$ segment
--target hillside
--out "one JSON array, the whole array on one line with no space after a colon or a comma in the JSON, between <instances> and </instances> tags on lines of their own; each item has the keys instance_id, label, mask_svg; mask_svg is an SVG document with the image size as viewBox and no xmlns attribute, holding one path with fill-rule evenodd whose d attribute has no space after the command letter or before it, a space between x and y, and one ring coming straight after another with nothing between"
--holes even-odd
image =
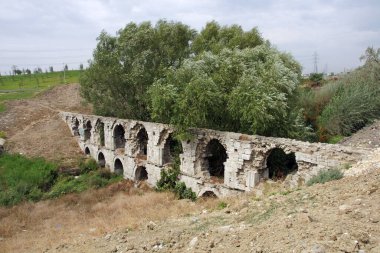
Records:
<instances>
[{"instance_id":1,"label":"hillside","mask_svg":"<svg viewBox=\"0 0 380 253\"><path fill-rule=\"evenodd\" d=\"M81 152L75 140L71 138L69 130L60 118L58 114L59 110L63 110L84 113L91 113L91 107L83 105L82 99L79 94L79 84L63 85L52 88L32 99L16 100L7 101L6 104L8 110L4 112L0 112L0 131L5 131L7 138L7 151L14 153L21 153L30 156L42 156L50 160L64 161L64 163L69 164L79 156L81 156Z\"/></svg>"},{"instance_id":2,"label":"hillside","mask_svg":"<svg viewBox=\"0 0 380 253\"><path fill-rule=\"evenodd\" d=\"M158 193L150 190L144 185L137 186L126 180L103 189L92 190L79 194L71 194L58 199L42 201L37 203L26 203L10 208L0 208L0 252L203 252L360 252L380 252L380 148L369 154L367 161L361 161L350 169L346 174L358 175L320 185L305 186L294 191L285 191L275 183L267 182L259 186L261 191L241 195L237 197L218 199L200 199L195 202L176 200L170 193ZM91 113L91 108L82 104L79 94L79 85L70 85L58 86L32 99L7 102L8 111L0 113L0 131L5 131L7 135L7 149L11 152L20 152L29 156L43 156L48 159L63 161L68 165L77 160L82 154L63 121L58 118L58 111L63 110L84 113ZM348 139L344 140L345 145L359 145L358 141L364 139L366 143L379 138L380 133L376 124L367 128Z\"/></svg>"}]
</instances>

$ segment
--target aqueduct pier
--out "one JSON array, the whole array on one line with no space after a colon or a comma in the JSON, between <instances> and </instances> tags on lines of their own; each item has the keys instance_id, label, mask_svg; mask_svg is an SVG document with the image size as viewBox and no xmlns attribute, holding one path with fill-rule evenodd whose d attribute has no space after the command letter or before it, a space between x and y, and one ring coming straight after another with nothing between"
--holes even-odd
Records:
<instances>
[{"instance_id":1,"label":"aqueduct pier","mask_svg":"<svg viewBox=\"0 0 380 253\"><path fill-rule=\"evenodd\" d=\"M164 124L90 115L77 114L68 112L61 112L61 117L68 125L83 152L92 157L102 166L108 166L113 172L122 174L124 178L135 180L146 180L152 187L160 178L160 171L173 164L174 154L180 147L180 179L199 196L210 194L221 196L235 194L239 192L250 191L262 180L280 178L285 178L285 182L293 187L303 183L322 170L355 163L368 153L369 149L355 148L334 144L304 142L290 139L269 137L211 130L207 129L191 129L190 131L194 138L179 143L175 141L172 135L174 130L172 126Z\"/></svg>"}]
</instances>

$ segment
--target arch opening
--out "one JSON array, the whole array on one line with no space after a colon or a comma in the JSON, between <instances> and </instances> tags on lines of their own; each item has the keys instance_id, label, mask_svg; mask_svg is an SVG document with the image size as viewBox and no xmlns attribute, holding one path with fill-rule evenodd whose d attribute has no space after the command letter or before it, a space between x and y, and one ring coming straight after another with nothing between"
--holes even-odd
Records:
<instances>
[{"instance_id":1,"label":"arch opening","mask_svg":"<svg viewBox=\"0 0 380 253\"><path fill-rule=\"evenodd\" d=\"M205 191L202 195L201 197L204 198L218 198L216 194L212 191Z\"/></svg>"},{"instance_id":2,"label":"arch opening","mask_svg":"<svg viewBox=\"0 0 380 253\"><path fill-rule=\"evenodd\" d=\"M125 138L125 132L124 127L120 124L118 124L114 129L114 145L115 149L121 148L125 148L126 139Z\"/></svg>"},{"instance_id":3,"label":"arch opening","mask_svg":"<svg viewBox=\"0 0 380 253\"><path fill-rule=\"evenodd\" d=\"M179 155L183 153L183 150L181 141L177 140L178 139L173 138L172 134L169 134L168 138L166 140L164 145L163 156L163 164L167 164L169 163L176 164L180 165L180 159Z\"/></svg>"},{"instance_id":4,"label":"arch opening","mask_svg":"<svg viewBox=\"0 0 380 253\"><path fill-rule=\"evenodd\" d=\"M145 160L146 158L148 149L147 148L148 140L148 136L147 132L145 128L141 128L138 133L137 136L137 146L138 150L137 155L144 156L142 157L143 159L145 155Z\"/></svg>"},{"instance_id":5,"label":"arch opening","mask_svg":"<svg viewBox=\"0 0 380 253\"><path fill-rule=\"evenodd\" d=\"M287 175L294 172L298 170L298 166L296 161L294 152L287 154L285 153L283 149L279 148L275 148L270 151L266 161L266 165L268 172L268 178L270 179L277 180L281 180L285 179Z\"/></svg>"},{"instance_id":6,"label":"arch opening","mask_svg":"<svg viewBox=\"0 0 380 253\"><path fill-rule=\"evenodd\" d=\"M79 130L79 122L77 118L75 118L75 122L73 128L72 128L74 136L78 136L80 135Z\"/></svg>"},{"instance_id":7,"label":"arch opening","mask_svg":"<svg viewBox=\"0 0 380 253\"><path fill-rule=\"evenodd\" d=\"M99 137L99 141L98 139L100 146L105 146L105 134L104 130L105 124L103 122L99 121L97 125L97 130Z\"/></svg>"},{"instance_id":8,"label":"arch opening","mask_svg":"<svg viewBox=\"0 0 380 253\"><path fill-rule=\"evenodd\" d=\"M118 175L123 175L124 171L122 161L121 163L120 159L116 159L114 163L114 173Z\"/></svg>"},{"instance_id":9,"label":"arch opening","mask_svg":"<svg viewBox=\"0 0 380 253\"><path fill-rule=\"evenodd\" d=\"M146 168L144 166L140 166L136 169L135 174L135 180L138 181L143 181L148 179L148 174Z\"/></svg>"},{"instance_id":10,"label":"arch opening","mask_svg":"<svg viewBox=\"0 0 380 253\"><path fill-rule=\"evenodd\" d=\"M99 152L98 157L98 163L100 167L105 167L105 163L106 163L104 155L102 152Z\"/></svg>"},{"instance_id":11,"label":"arch opening","mask_svg":"<svg viewBox=\"0 0 380 253\"><path fill-rule=\"evenodd\" d=\"M91 153L90 154L90 149L87 147L86 147L84 152L85 152L86 155L90 155Z\"/></svg>"},{"instance_id":12,"label":"arch opening","mask_svg":"<svg viewBox=\"0 0 380 253\"><path fill-rule=\"evenodd\" d=\"M221 179L225 178L224 177L224 164L228 157L227 154L226 150L219 140L215 139L213 139L207 144L206 148L205 152L206 152L205 158L207 167L207 169L211 177L215 177Z\"/></svg>"},{"instance_id":13,"label":"arch opening","mask_svg":"<svg viewBox=\"0 0 380 253\"><path fill-rule=\"evenodd\" d=\"M87 121L84 129L84 141L90 140L91 136L91 132L92 128L91 121Z\"/></svg>"}]
</instances>

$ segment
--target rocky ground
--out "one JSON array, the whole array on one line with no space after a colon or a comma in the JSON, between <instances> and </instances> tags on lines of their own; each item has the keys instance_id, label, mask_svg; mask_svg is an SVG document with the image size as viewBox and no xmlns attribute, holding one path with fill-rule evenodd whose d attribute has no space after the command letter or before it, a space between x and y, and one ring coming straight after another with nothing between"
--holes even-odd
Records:
<instances>
[{"instance_id":1,"label":"rocky ground","mask_svg":"<svg viewBox=\"0 0 380 253\"><path fill-rule=\"evenodd\" d=\"M267 182L260 186L267 189L266 194L258 196L253 192L234 197L212 200L199 200L195 202L174 200L160 193L139 193L134 195L122 194L105 197L96 192L87 194L82 200L72 200L79 197L68 196L61 200L40 202L10 209L0 209L0 252L138 252L309 252L313 253L334 252L380 252L380 169L379 126L378 121L349 138L342 141L344 145L360 146L374 148L367 158L348 170L344 179L310 187L305 186L293 191L289 191L274 186L276 183ZM69 85L56 88L32 100L15 101L8 103L8 111L1 114L0 129L8 133L7 148L11 151L24 153L28 155L42 155L49 159L71 159L81 155L79 148L71 136L67 127L57 116L58 110L64 110L89 113L91 108L82 106L78 91L78 85ZM5 230L5 224L12 224L10 220L18 218L19 226L11 225Z\"/></svg>"},{"instance_id":2,"label":"rocky ground","mask_svg":"<svg viewBox=\"0 0 380 253\"><path fill-rule=\"evenodd\" d=\"M348 177L341 180L303 188L293 192L277 192L267 197L257 198L253 195L243 195L236 199L221 199L229 206L223 209L221 204L217 205L215 209L205 209L198 213L194 213L186 217L173 218L159 222L152 221L134 230L124 229L109 232L100 237L89 238L75 242L61 244L54 248L47 249L46 252L306 252L318 253L327 252L380 252L380 171L376 171L359 177Z\"/></svg>"}]
</instances>

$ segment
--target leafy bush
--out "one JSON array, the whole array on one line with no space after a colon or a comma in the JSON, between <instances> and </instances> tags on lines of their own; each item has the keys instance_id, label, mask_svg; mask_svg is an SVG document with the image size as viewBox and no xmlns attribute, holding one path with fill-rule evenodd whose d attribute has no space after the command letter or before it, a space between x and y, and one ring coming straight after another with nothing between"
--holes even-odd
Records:
<instances>
[{"instance_id":1,"label":"leafy bush","mask_svg":"<svg viewBox=\"0 0 380 253\"><path fill-rule=\"evenodd\" d=\"M47 162L41 158L31 158L31 159L18 155L5 154L0 157L0 205L10 206L18 203L24 200L36 201L42 199L43 193L48 191L54 183L57 177L57 165Z\"/></svg>"},{"instance_id":2,"label":"leafy bush","mask_svg":"<svg viewBox=\"0 0 380 253\"><path fill-rule=\"evenodd\" d=\"M345 84L340 86L336 93L329 103L324 109L318 120L319 128L324 131L329 135L342 135L346 136L351 134L364 127L367 123L376 118L380 117L380 82L376 83L374 80L370 80L363 70L359 70L349 75L340 81Z\"/></svg>"},{"instance_id":3,"label":"leafy bush","mask_svg":"<svg viewBox=\"0 0 380 253\"><path fill-rule=\"evenodd\" d=\"M343 178L343 174L340 169L330 169L332 170L321 171L316 175L311 178L307 183L308 186L318 183L324 184L325 183L333 180L337 180Z\"/></svg>"},{"instance_id":4,"label":"leafy bush","mask_svg":"<svg viewBox=\"0 0 380 253\"><path fill-rule=\"evenodd\" d=\"M168 190L174 192L179 199L189 199L194 200L196 199L196 195L192 190L191 188L187 188L184 182L180 182L178 176L179 178L179 168L170 168L167 170L161 170L161 177L159 181L158 181L156 185L156 189L159 191L164 191Z\"/></svg>"},{"instance_id":5,"label":"leafy bush","mask_svg":"<svg viewBox=\"0 0 380 253\"><path fill-rule=\"evenodd\" d=\"M82 174L84 173L88 173L88 172L96 170L99 166L95 159L91 158L87 158L83 160L80 160L79 165L80 170Z\"/></svg>"},{"instance_id":6,"label":"leafy bush","mask_svg":"<svg viewBox=\"0 0 380 253\"><path fill-rule=\"evenodd\" d=\"M174 189L174 193L176 194L179 199L185 199L196 200L196 195L192 190L191 188L187 188L185 183L183 182L177 182Z\"/></svg>"}]
</instances>

